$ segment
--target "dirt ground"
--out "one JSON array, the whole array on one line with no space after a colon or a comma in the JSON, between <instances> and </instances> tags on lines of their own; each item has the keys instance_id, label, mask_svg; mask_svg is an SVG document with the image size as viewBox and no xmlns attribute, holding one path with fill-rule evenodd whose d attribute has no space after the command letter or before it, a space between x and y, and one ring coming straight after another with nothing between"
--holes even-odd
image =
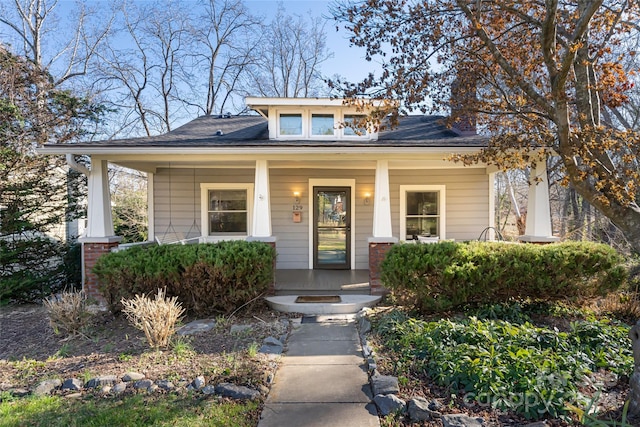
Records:
<instances>
[{"instance_id":1,"label":"dirt ground","mask_svg":"<svg viewBox=\"0 0 640 427\"><path fill-rule=\"evenodd\" d=\"M229 319L219 318L216 328L210 331L179 339L178 346L156 352L148 347L143 333L130 325L124 315L115 316L108 312L96 314L93 325L82 336L68 337L55 334L49 323L44 307L39 305L0 306L0 391L16 388L30 388L44 379L57 377L63 379L75 377L86 380L94 376L111 374L120 376L129 371L141 372L153 380L165 379L178 380L182 378L190 380L204 374L208 381L226 380L240 384L257 386L264 383L269 372L273 371L272 362L259 356L251 357L246 349L259 347L265 337L282 332L280 318L281 314L262 307ZM251 328L238 334L231 334L229 330L232 324L251 324ZM184 323L194 319L186 318Z\"/></svg>"}]
</instances>

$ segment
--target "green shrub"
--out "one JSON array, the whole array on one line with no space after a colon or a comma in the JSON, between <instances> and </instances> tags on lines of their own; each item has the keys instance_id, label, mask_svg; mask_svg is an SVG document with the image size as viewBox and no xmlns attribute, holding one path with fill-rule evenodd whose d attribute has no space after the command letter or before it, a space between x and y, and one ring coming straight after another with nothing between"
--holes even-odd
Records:
<instances>
[{"instance_id":1,"label":"green shrub","mask_svg":"<svg viewBox=\"0 0 640 427\"><path fill-rule=\"evenodd\" d=\"M494 242L476 242L464 243L442 242L437 244L400 244L393 247L381 265L382 281L399 299L410 302L423 312L442 311L468 304L488 304L526 298L552 300L603 294L620 286L626 275L622 257L607 245L583 242L571 242L547 245L509 244Z\"/></svg>"},{"instance_id":2,"label":"green shrub","mask_svg":"<svg viewBox=\"0 0 640 427\"><path fill-rule=\"evenodd\" d=\"M199 315L215 313L228 313L264 293L272 282L274 277L275 248L262 242L227 241L214 244L180 245L168 245L144 247L134 247L124 251L107 254L99 258L93 270L100 282L101 290L112 310L121 311L121 298L130 299L135 295L149 295L156 292L158 288L164 288L168 297L176 296L186 310Z\"/></svg>"}]
</instances>

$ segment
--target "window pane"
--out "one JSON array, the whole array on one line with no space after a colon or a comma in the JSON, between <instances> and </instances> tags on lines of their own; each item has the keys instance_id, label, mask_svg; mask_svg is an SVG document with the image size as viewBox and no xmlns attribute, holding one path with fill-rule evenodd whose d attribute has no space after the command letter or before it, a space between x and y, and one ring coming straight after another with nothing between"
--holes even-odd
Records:
<instances>
[{"instance_id":1,"label":"window pane","mask_svg":"<svg viewBox=\"0 0 640 427\"><path fill-rule=\"evenodd\" d=\"M302 135L302 118L301 114L280 114L280 135Z\"/></svg>"},{"instance_id":2,"label":"window pane","mask_svg":"<svg viewBox=\"0 0 640 427\"><path fill-rule=\"evenodd\" d=\"M366 129L363 125L357 126L353 123L357 123L363 120L365 116L359 115L345 115L344 118L345 125L351 124L351 126L345 126L343 132L345 136L362 136L366 135Z\"/></svg>"},{"instance_id":3,"label":"window pane","mask_svg":"<svg viewBox=\"0 0 640 427\"><path fill-rule=\"evenodd\" d=\"M438 236L438 223L439 219L431 217L429 218L406 218L406 239L409 240L417 239L417 236L429 236L433 237Z\"/></svg>"},{"instance_id":4,"label":"window pane","mask_svg":"<svg viewBox=\"0 0 640 427\"><path fill-rule=\"evenodd\" d=\"M438 192L406 192L406 199L407 203L406 210L406 215L439 215L438 202Z\"/></svg>"},{"instance_id":5,"label":"window pane","mask_svg":"<svg viewBox=\"0 0 640 427\"><path fill-rule=\"evenodd\" d=\"M247 210L247 194L246 190L209 190L209 211L220 211Z\"/></svg>"},{"instance_id":6,"label":"window pane","mask_svg":"<svg viewBox=\"0 0 640 427\"><path fill-rule=\"evenodd\" d=\"M209 234L213 235L221 233L241 233L246 234L247 230L247 212L209 212Z\"/></svg>"},{"instance_id":7,"label":"window pane","mask_svg":"<svg viewBox=\"0 0 640 427\"><path fill-rule=\"evenodd\" d=\"M334 116L331 114L312 114L312 135L334 135Z\"/></svg>"}]
</instances>

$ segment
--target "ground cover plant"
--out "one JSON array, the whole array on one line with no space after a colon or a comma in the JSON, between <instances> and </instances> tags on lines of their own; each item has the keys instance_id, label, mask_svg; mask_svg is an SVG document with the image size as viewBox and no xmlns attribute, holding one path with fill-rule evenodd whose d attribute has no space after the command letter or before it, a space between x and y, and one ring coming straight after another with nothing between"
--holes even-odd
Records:
<instances>
[{"instance_id":1,"label":"ground cover plant","mask_svg":"<svg viewBox=\"0 0 640 427\"><path fill-rule=\"evenodd\" d=\"M618 321L587 315L563 305L513 303L485 306L449 317L436 317L431 320L397 309L378 314L374 319L374 338L381 356L381 370L385 373L398 376L406 391L422 390L423 394L435 394L445 402L472 411L495 414L495 410L522 419L521 423L546 418L573 423L588 407L621 411L629 376L633 370L633 360L627 325Z\"/></svg>"},{"instance_id":2,"label":"ground cover plant","mask_svg":"<svg viewBox=\"0 0 640 427\"><path fill-rule=\"evenodd\" d=\"M542 298L553 300L603 295L622 286L627 276L623 257L607 245L584 242L567 242L549 245L527 245L496 242L442 242L437 244L408 244L394 245L381 265L383 283L402 303L409 303L425 313L459 308L469 303L482 304L505 302L515 298Z\"/></svg>"}]
</instances>

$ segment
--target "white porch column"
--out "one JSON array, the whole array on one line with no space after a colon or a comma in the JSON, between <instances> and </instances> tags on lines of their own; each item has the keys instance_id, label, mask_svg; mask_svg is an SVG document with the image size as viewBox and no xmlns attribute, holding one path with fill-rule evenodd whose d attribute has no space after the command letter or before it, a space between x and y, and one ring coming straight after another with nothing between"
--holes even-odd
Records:
<instances>
[{"instance_id":1,"label":"white porch column","mask_svg":"<svg viewBox=\"0 0 640 427\"><path fill-rule=\"evenodd\" d=\"M109 185L108 178L108 161L91 158L91 171L88 177L88 226L86 232L86 238L101 238L114 236L114 231L112 217Z\"/></svg>"},{"instance_id":2,"label":"white porch column","mask_svg":"<svg viewBox=\"0 0 640 427\"><path fill-rule=\"evenodd\" d=\"M267 160L257 160L255 170L255 181L253 209L252 228L250 235L255 238L272 237L269 181L269 169Z\"/></svg>"},{"instance_id":3,"label":"white porch column","mask_svg":"<svg viewBox=\"0 0 640 427\"><path fill-rule=\"evenodd\" d=\"M389 169L388 160L378 160L376 169L375 180L374 205L373 224L373 238L393 238L392 232L391 211L389 185Z\"/></svg>"},{"instance_id":4,"label":"white porch column","mask_svg":"<svg viewBox=\"0 0 640 427\"><path fill-rule=\"evenodd\" d=\"M560 240L552 235L552 230L550 210L546 162L543 158L531 168L527 207L527 213L525 235L519 237L519 240L530 242L537 242L542 243Z\"/></svg>"}]
</instances>

